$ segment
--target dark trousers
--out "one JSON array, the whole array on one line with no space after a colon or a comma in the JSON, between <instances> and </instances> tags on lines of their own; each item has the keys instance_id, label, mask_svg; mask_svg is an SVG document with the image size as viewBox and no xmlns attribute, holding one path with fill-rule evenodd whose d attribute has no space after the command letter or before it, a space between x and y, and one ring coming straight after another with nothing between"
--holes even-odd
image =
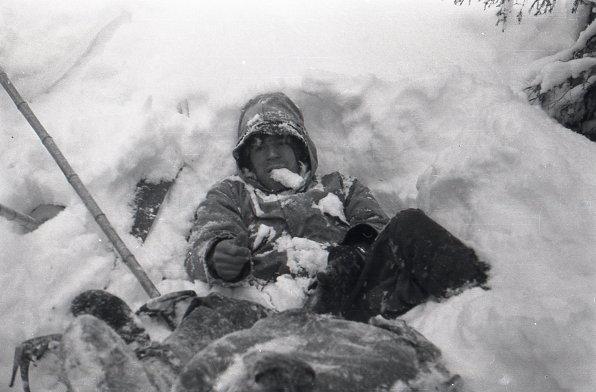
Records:
<instances>
[{"instance_id":1,"label":"dark trousers","mask_svg":"<svg viewBox=\"0 0 596 392\"><path fill-rule=\"evenodd\" d=\"M379 314L389 317L394 317L431 298L445 298L466 288L486 284L488 265L478 259L474 251L418 209L408 209L398 213L377 237L364 257L357 261L358 253L348 246L340 246L330 251L328 272L337 276L329 278L314 291L329 291L315 296L313 311L340 314L350 320L365 321L370 317Z\"/></svg>"}]
</instances>

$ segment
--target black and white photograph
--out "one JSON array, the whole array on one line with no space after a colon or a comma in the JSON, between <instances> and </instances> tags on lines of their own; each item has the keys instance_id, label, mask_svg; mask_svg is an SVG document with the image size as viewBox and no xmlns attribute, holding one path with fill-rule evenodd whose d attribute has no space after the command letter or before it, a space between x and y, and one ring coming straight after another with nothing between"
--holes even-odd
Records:
<instances>
[{"instance_id":1,"label":"black and white photograph","mask_svg":"<svg viewBox=\"0 0 596 392\"><path fill-rule=\"evenodd\" d=\"M594 392L596 381L596 0L154 0L0 0L0 392Z\"/></svg>"}]
</instances>

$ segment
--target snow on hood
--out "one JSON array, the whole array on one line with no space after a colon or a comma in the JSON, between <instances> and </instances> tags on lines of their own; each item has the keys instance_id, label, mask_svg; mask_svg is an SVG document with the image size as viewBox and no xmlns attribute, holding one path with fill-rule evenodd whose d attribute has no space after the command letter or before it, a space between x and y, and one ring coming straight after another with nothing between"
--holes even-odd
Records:
<instances>
[{"instance_id":1,"label":"snow on hood","mask_svg":"<svg viewBox=\"0 0 596 392\"><path fill-rule=\"evenodd\" d=\"M303 115L300 110L291 99L281 92L259 94L250 100L242 109L238 125L238 141L233 151L233 155L236 161L240 177L251 184L263 190L263 186L245 172L242 160L242 150L246 147L246 142L250 136L258 134L291 136L301 142L307 157L308 173L303 185L308 186L315 174L318 164L316 149L305 128Z\"/></svg>"}]
</instances>

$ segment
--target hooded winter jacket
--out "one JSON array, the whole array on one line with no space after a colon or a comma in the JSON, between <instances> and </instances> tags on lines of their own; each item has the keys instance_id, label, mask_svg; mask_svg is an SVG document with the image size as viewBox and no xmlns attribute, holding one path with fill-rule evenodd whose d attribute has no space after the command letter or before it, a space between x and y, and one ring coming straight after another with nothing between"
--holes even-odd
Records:
<instances>
[{"instance_id":1,"label":"hooded winter jacket","mask_svg":"<svg viewBox=\"0 0 596 392\"><path fill-rule=\"evenodd\" d=\"M288 97L281 93L261 94L248 102L242 110L238 127L238 141L233 153L238 169L238 175L227 178L213 186L197 209L189 241L190 245L185 264L190 278L225 286L235 286L254 282L262 284L273 281L280 275L287 273L297 276L313 276L322 267L320 261L308 259L313 253L308 251L317 248L321 250L343 241L350 230L355 228L359 231L379 233L389 220L369 190L356 179L344 176L336 172L319 177L315 173L318 166L316 148L305 130L302 113ZM302 162L303 185L295 189L273 193L260 184L247 166L247 142L253 135L288 135L296 141L300 150L298 156ZM248 243L243 244L251 250L251 259L239 277L232 282L223 281L217 274L209 258L215 245L221 240L244 237L248 237ZM295 261L301 257L307 260L301 264Z\"/></svg>"}]
</instances>

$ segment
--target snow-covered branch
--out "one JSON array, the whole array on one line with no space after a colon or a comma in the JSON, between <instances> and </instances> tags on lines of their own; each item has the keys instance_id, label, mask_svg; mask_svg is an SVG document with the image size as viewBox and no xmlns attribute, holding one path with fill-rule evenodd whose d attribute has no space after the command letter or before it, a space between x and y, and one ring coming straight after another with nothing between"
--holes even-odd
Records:
<instances>
[{"instance_id":1,"label":"snow-covered branch","mask_svg":"<svg viewBox=\"0 0 596 392\"><path fill-rule=\"evenodd\" d=\"M588 25L580 34L575 43L570 47L536 62L528 74L529 85L526 89L530 102L539 103L545 111L563 125L575 131L583 134L592 140L596 140L596 122L594 118L594 114L596 107L596 24L591 16L587 21ZM574 2L572 11L576 11L581 0Z\"/></svg>"},{"instance_id":2,"label":"snow-covered branch","mask_svg":"<svg viewBox=\"0 0 596 392\"><path fill-rule=\"evenodd\" d=\"M575 13L582 9L586 16L586 27L579 35L575 43L568 48L539 60L534 63L527 75L528 85L525 90L530 102L538 104L561 124L596 141L596 120L595 116L596 104L596 23L594 19L596 4L596 0L574 0L569 11ZM515 12L517 20L521 22L524 11L535 16L548 14L554 11L557 0L477 0L483 2L486 9L492 7L497 9L497 25L502 24L503 31L510 16ZM453 0L456 5L464 4L464 0Z\"/></svg>"},{"instance_id":3,"label":"snow-covered branch","mask_svg":"<svg viewBox=\"0 0 596 392\"><path fill-rule=\"evenodd\" d=\"M521 22L525 11L527 8L527 13L536 16L552 13L558 0L533 0L528 4L528 0L477 0L483 3L485 9L494 8L497 10L496 15L497 18L496 25L502 24L504 30L504 28L511 15L514 13L518 22ZM575 12L580 6L592 4L596 3L596 0L573 0L571 12ZM464 0L454 0L454 4L461 5L466 1ZM468 4L470 4L472 0L468 0Z\"/></svg>"}]
</instances>

